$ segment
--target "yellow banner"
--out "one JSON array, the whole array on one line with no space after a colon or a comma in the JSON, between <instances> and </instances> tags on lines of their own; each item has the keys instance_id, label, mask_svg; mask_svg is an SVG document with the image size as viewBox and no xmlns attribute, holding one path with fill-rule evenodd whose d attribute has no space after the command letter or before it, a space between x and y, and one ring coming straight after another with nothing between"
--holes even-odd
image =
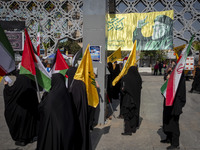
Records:
<instances>
[{"instance_id":1,"label":"yellow banner","mask_svg":"<svg viewBox=\"0 0 200 150\"><path fill-rule=\"evenodd\" d=\"M111 54L107 59L107 63L109 62L113 62L112 63L120 59L121 59L121 48L119 48L119 49Z\"/></svg>"},{"instance_id":2,"label":"yellow banner","mask_svg":"<svg viewBox=\"0 0 200 150\"><path fill-rule=\"evenodd\" d=\"M93 68L91 56L89 50L89 43L85 51L79 66L78 67L74 77L74 79L83 81L85 84L87 93L88 105L89 105L96 108L99 102L99 99L97 91L95 79L95 75L93 71Z\"/></svg>"},{"instance_id":3,"label":"yellow banner","mask_svg":"<svg viewBox=\"0 0 200 150\"><path fill-rule=\"evenodd\" d=\"M113 80L112 85L115 86L118 81L125 75L127 74L129 68L134 65L136 64L136 42L135 40L133 47L133 48L126 62L126 63L123 68L119 75Z\"/></svg>"},{"instance_id":4,"label":"yellow banner","mask_svg":"<svg viewBox=\"0 0 200 150\"><path fill-rule=\"evenodd\" d=\"M137 50L156 50L173 49L173 40L172 42L173 36L173 17L174 13L173 9L168 11L155 12L145 13L139 13L117 14L107 14L107 33L106 31L107 39L107 49L110 50L114 50L118 48L119 47L121 47L121 50L132 50L133 44L136 39L137 41Z\"/></svg>"},{"instance_id":5,"label":"yellow banner","mask_svg":"<svg viewBox=\"0 0 200 150\"><path fill-rule=\"evenodd\" d=\"M3 77L4 76L0 76L0 83L2 81Z\"/></svg>"}]
</instances>

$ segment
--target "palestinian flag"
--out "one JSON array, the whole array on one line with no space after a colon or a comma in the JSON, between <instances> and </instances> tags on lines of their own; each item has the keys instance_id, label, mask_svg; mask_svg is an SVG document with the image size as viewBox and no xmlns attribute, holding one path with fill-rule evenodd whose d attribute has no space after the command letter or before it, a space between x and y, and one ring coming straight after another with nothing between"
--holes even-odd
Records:
<instances>
[{"instance_id":1,"label":"palestinian flag","mask_svg":"<svg viewBox=\"0 0 200 150\"><path fill-rule=\"evenodd\" d=\"M165 106L172 106L173 104L173 103L176 93L179 83L183 70L184 69L186 60L189 53L194 36L192 36L192 37L186 49L185 47L181 54L177 62L177 64L173 71L172 72L169 79L165 82L161 88L161 92L166 99L166 103Z\"/></svg>"},{"instance_id":2,"label":"palestinian flag","mask_svg":"<svg viewBox=\"0 0 200 150\"><path fill-rule=\"evenodd\" d=\"M69 67L64 58L63 57L63 56L58 48L54 61L53 66L50 73L51 75L55 73L60 73L65 76L66 75L66 71L67 71Z\"/></svg>"},{"instance_id":3,"label":"palestinian flag","mask_svg":"<svg viewBox=\"0 0 200 150\"><path fill-rule=\"evenodd\" d=\"M21 65L20 70L20 74L24 74L33 80L35 80L34 76L36 76L37 80L39 85L45 89L47 91L49 91L51 86L51 77L50 75L46 70L39 57L34 53L31 41L28 34L27 30L25 28L25 35L26 37L24 45L24 50L23 52Z\"/></svg>"},{"instance_id":4,"label":"palestinian flag","mask_svg":"<svg viewBox=\"0 0 200 150\"><path fill-rule=\"evenodd\" d=\"M0 25L0 76L3 76L7 74L8 73L12 72L15 68L14 54L13 49L5 33L4 34L4 30L3 30Z\"/></svg>"}]
</instances>

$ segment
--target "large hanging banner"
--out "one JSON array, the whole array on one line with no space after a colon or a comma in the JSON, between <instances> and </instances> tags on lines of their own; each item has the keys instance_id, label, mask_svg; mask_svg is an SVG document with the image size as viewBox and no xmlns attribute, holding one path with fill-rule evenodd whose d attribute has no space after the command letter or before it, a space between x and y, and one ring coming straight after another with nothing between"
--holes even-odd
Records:
<instances>
[{"instance_id":1,"label":"large hanging banner","mask_svg":"<svg viewBox=\"0 0 200 150\"><path fill-rule=\"evenodd\" d=\"M137 41L137 50L166 50L173 49L173 17L174 13L173 9L168 11L155 12L145 13L139 13L117 14L107 14L107 49L110 50L115 50L119 48L117 47L121 47L121 50L132 50L133 44L136 39Z\"/></svg>"}]
</instances>

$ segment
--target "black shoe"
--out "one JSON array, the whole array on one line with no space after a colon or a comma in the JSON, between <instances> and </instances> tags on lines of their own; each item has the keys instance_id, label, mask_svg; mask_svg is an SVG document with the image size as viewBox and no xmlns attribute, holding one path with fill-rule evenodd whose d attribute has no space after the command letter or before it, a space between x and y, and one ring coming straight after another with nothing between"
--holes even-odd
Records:
<instances>
[{"instance_id":1,"label":"black shoe","mask_svg":"<svg viewBox=\"0 0 200 150\"><path fill-rule=\"evenodd\" d=\"M132 129L132 133L136 133L136 129Z\"/></svg>"},{"instance_id":2,"label":"black shoe","mask_svg":"<svg viewBox=\"0 0 200 150\"><path fill-rule=\"evenodd\" d=\"M90 126L90 130L93 131L93 126Z\"/></svg>"},{"instance_id":3,"label":"black shoe","mask_svg":"<svg viewBox=\"0 0 200 150\"><path fill-rule=\"evenodd\" d=\"M33 142L37 141L37 137L35 137L29 142L31 143L35 143Z\"/></svg>"},{"instance_id":4,"label":"black shoe","mask_svg":"<svg viewBox=\"0 0 200 150\"><path fill-rule=\"evenodd\" d=\"M193 93L193 91L191 90L187 92Z\"/></svg>"},{"instance_id":5,"label":"black shoe","mask_svg":"<svg viewBox=\"0 0 200 150\"><path fill-rule=\"evenodd\" d=\"M195 90L193 90L193 94L194 93L200 94L200 92Z\"/></svg>"},{"instance_id":6,"label":"black shoe","mask_svg":"<svg viewBox=\"0 0 200 150\"><path fill-rule=\"evenodd\" d=\"M172 146L168 146L167 149L172 150L177 150L181 148L179 146L175 146L171 145Z\"/></svg>"},{"instance_id":7,"label":"black shoe","mask_svg":"<svg viewBox=\"0 0 200 150\"><path fill-rule=\"evenodd\" d=\"M162 143L170 143L170 140L169 139L165 139L160 141Z\"/></svg>"},{"instance_id":8,"label":"black shoe","mask_svg":"<svg viewBox=\"0 0 200 150\"><path fill-rule=\"evenodd\" d=\"M15 144L15 145L20 146L26 146L28 144L25 142L16 141Z\"/></svg>"},{"instance_id":9,"label":"black shoe","mask_svg":"<svg viewBox=\"0 0 200 150\"><path fill-rule=\"evenodd\" d=\"M131 137L132 133L126 132L120 134L123 135L130 135Z\"/></svg>"}]
</instances>

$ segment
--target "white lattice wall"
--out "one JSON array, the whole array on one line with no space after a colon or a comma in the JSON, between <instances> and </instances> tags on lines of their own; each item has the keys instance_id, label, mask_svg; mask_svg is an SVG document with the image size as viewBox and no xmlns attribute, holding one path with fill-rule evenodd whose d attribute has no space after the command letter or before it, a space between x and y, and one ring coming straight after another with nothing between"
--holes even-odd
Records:
<instances>
[{"instance_id":1,"label":"white lattice wall","mask_svg":"<svg viewBox=\"0 0 200 150\"><path fill-rule=\"evenodd\" d=\"M43 38L43 42L51 40L53 44L49 52L52 53L54 49L56 43L58 39L66 36L74 40L82 39L83 36L82 31L83 15L82 10L83 4L82 0L70 0L66 1L62 0L31 0L23 2L21 1L13 0L6 2L4 1L0 1L0 20L5 21L5 20L9 21L14 20L25 21L31 38L32 38L33 44L36 44L36 40L37 28L39 21L42 27L42 31L41 35ZM195 40L200 38L200 1L198 0L116 0L116 13L125 13L144 12L161 11L174 9L174 42L178 41L183 43L189 41L192 34L196 34Z\"/></svg>"}]
</instances>

